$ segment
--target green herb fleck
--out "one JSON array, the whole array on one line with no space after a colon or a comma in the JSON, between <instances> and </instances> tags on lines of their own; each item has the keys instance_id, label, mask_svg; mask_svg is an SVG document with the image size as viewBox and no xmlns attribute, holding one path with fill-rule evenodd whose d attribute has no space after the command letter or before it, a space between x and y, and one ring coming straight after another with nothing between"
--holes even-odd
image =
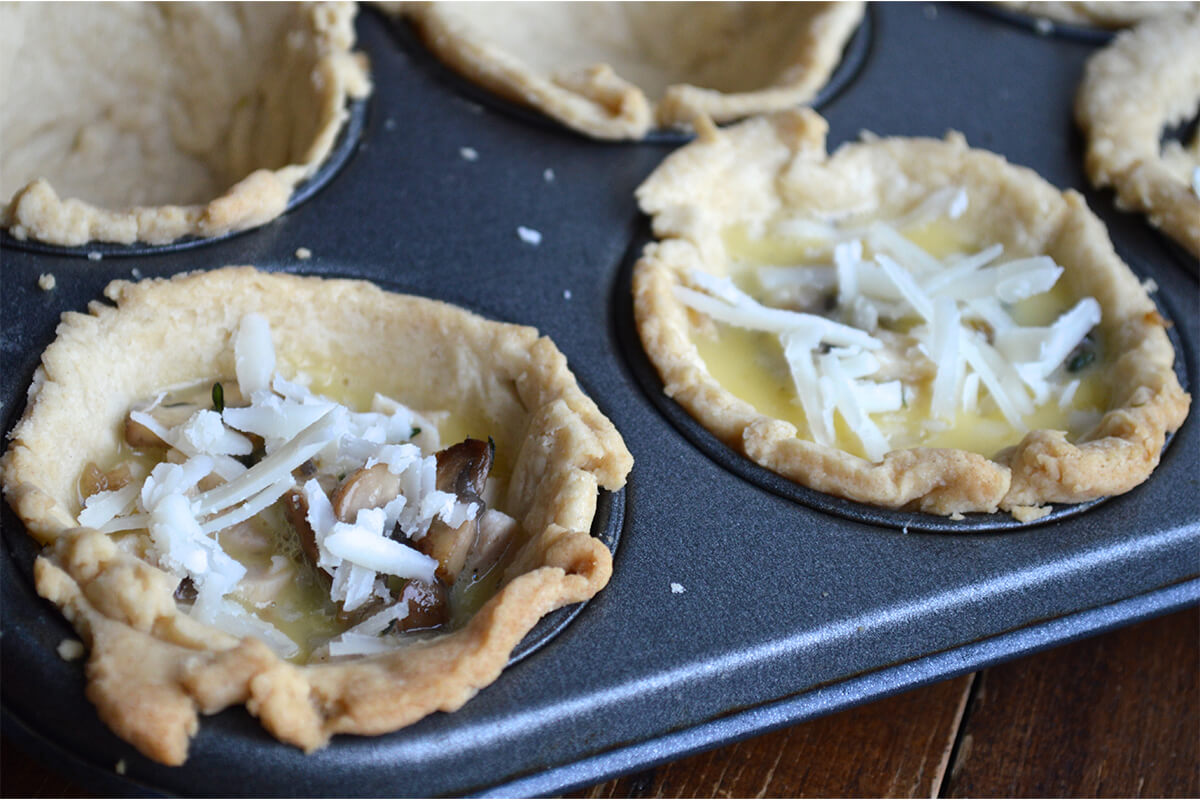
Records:
<instances>
[{"instance_id":1,"label":"green herb fleck","mask_svg":"<svg viewBox=\"0 0 1200 800\"><path fill-rule=\"evenodd\" d=\"M1085 349L1081 350L1068 361L1067 370L1072 373L1078 372L1084 369L1093 363L1095 359L1095 351Z\"/></svg>"},{"instance_id":2,"label":"green herb fleck","mask_svg":"<svg viewBox=\"0 0 1200 800\"><path fill-rule=\"evenodd\" d=\"M213 385L211 394L213 407L218 413L223 412L225 406L224 401L223 385L219 382L215 382Z\"/></svg>"},{"instance_id":3,"label":"green herb fleck","mask_svg":"<svg viewBox=\"0 0 1200 800\"><path fill-rule=\"evenodd\" d=\"M418 435L422 432L422 428L414 426L410 434L410 438L414 437Z\"/></svg>"}]
</instances>

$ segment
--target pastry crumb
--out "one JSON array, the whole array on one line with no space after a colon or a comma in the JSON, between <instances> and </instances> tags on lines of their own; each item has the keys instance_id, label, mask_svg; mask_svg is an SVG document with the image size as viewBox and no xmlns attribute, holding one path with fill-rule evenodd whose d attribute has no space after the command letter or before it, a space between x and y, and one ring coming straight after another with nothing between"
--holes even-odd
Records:
<instances>
[{"instance_id":1,"label":"pastry crumb","mask_svg":"<svg viewBox=\"0 0 1200 800\"><path fill-rule=\"evenodd\" d=\"M546 168L543 172L543 178L545 182L549 183L555 181L555 171L551 168Z\"/></svg>"},{"instance_id":2,"label":"pastry crumb","mask_svg":"<svg viewBox=\"0 0 1200 800\"><path fill-rule=\"evenodd\" d=\"M572 291L568 289L564 289L563 296L565 300L570 300L572 296Z\"/></svg>"},{"instance_id":3,"label":"pastry crumb","mask_svg":"<svg viewBox=\"0 0 1200 800\"><path fill-rule=\"evenodd\" d=\"M462 158L467 161L474 161L478 160L479 156L478 152L474 148L468 147L460 147L459 152Z\"/></svg>"},{"instance_id":4,"label":"pastry crumb","mask_svg":"<svg viewBox=\"0 0 1200 800\"><path fill-rule=\"evenodd\" d=\"M1045 517L1050 514L1053 506L1047 505L1045 506L1015 506L1010 511L1011 515L1018 521L1024 523L1032 522Z\"/></svg>"},{"instance_id":5,"label":"pastry crumb","mask_svg":"<svg viewBox=\"0 0 1200 800\"><path fill-rule=\"evenodd\" d=\"M125 775L127 766L125 759L121 759L115 763L115 772L119 775Z\"/></svg>"},{"instance_id":6,"label":"pastry crumb","mask_svg":"<svg viewBox=\"0 0 1200 800\"><path fill-rule=\"evenodd\" d=\"M385 130L390 131L395 130L397 126L395 119L388 117L384 122L384 126Z\"/></svg>"},{"instance_id":7,"label":"pastry crumb","mask_svg":"<svg viewBox=\"0 0 1200 800\"><path fill-rule=\"evenodd\" d=\"M685 588L682 584L675 582L671 582L670 585L671 592L674 594L681 594L685 592Z\"/></svg>"},{"instance_id":8,"label":"pastry crumb","mask_svg":"<svg viewBox=\"0 0 1200 800\"><path fill-rule=\"evenodd\" d=\"M1141 285L1143 290L1148 294L1153 294L1159 290L1158 284L1151 278L1146 278Z\"/></svg>"},{"instance_id":9,"label":"pastry crumb","mask_svg":"<svg viewBox=\"0 0 1200 800\"><path fill-rule=\"evenodd\" d=\"M53 273L42 273L39 277L37 283L38 286L41 290L49 292L56 288L56 279Z\"/></svg>"},{"instance_id":10,"label":"pastry crumb","mask_svg":"<svg viewBox=\"0 0 1200 800\"><path fill-rule=\"evenodd\" d=\"M521 240L526 243L537 247L541 243L542 235L539 231L524 226L518 226L517 233Z\"/></svg>"},{"instance_id":11,"label":"pastry crumb","mask_svg":"<svg viewBox=\"0 0 1200 800\"><path fill-rule=\"evenodd\" d=\"M102 252L96 251L89 251L87 255L88 260L93 261L97 261L102 260L103 256Z\"/></svg>"},{"instance_id":12,"label":"pastry crumb","mask_svg":"<svg viewBox=\"0 0 1200 800\"><path fill-rule=\"evenodd\" d=\"M295 257L301 260L307 260L312 258L312 251L306 247L298 247L295 252Z\"/></svg>"},{"instance_id":13,"label":"pastry crumb","mask_svg":"<svg viewBox=\"0 0 1200 800\"><path fill-rule=\"evenodd\" d=\"M908 525L904 525L901 529L901 533L905 535L909 534L909 529Z\"/></svg>"},{"instance_id":14,"label":"pastry crumb","mask_svg":"<svg viewBox=\"0 0 1200 800\"><path fill-rule=\"evenodd\" d=\"M58 645L56 649L59 656L65 661L71 661L76 660L84 655L84 647L81 641L73 639L64 639Z\"/></svg>"},{"instance_id":15,"label":"pastry crumb","mask_svg":"<svg viewBox=\"0 0 1200 800\"><path fill-rule=\"evenodd\" d=\"M949 516L949 519L955 521L961 521L965 519L965 515L960 512L955 512Z\"/></svg>"},{"instance_id":16,"label":"pastry crumb","mask_svg":"<svg viewBox=\"0 0 1200 800\"><path fill-rule=\"evenodd\" d=\"M1036 32L1041 35L1048 35L1054 33L1054 25L1052 21L1044 17L1040 17L1035 20L1034 25Z\"/></svg>"},{"instance_id":17,"label":"pastry crumb","mask_svg":"<svg viewBox=\"0 0 1200 800\"><path fill-rule=\"evenodd\" d=\"M820 595L824 598L828 597L830 593L827 591L823 591Z\"/></svg>"},{"instance_id":18,"label":"pastry crumb","mask_svg":"<svg viewBox=\"0 0 1200 800\"><path fill-rule=\"evenodd\" d=\"M131 274L134 279L139 280L143 279L143 273L139 268L135 267L131 269Z\"/></svg>"}]
</instances>

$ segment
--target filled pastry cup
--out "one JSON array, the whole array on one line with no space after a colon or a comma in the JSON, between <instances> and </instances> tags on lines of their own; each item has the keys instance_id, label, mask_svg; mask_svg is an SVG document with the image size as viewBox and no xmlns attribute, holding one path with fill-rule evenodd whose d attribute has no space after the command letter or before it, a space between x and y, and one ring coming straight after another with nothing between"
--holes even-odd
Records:
<instances>
[{"instance_id":1,"label":"filled pastry cup","mask_svg":"<svg viewBox=\"0 0 1200 800\"><path fill-rule=\"evenodd\" d=\"M59 607L88 646L87 693L105 723L154 761L180 765L203 715L242 703L275 737L311 752L337 733L378 734L394 731L435 711L454 711L499 676L512 651L544 614L589 599L607 583L613 566L609 550L590 534L600 489L620 489L633 462L615 428L580 390L557 347L531 328L493 322L444 303L386 292L364 281L320 279L231 267L164 280L114 281L87 313L67 313L45 354L0 465L6 499L43 549L35 564L36 590ZM250 456L232 446L193 454L200 416L268 415L282 407L302 417L296 439L275 441L265 432ZM443 456L459 447L432 454L439 436L449 445L465 435L493 471L469 489L463 474L443 485ZM157 417L181 388L199 386L202 409L173 429ZM343 579L378 556L434 571L423 576L374 565L353 608ZM261 519L276 545L256 562L245 558L245 525ZM426 545L445 532L471 535L449 579L443 573L454 557ZM240 494L207 537L186 531L234 489ZM376 531L350 555L334 548L333 533L362 538L374 514ZM305 598L289 599L292 584L323 587L307 626ZM426 494L368 491L362 485L377 476ZM483 542L486 516L504 518L504 537ZM170 489L189 470L204 477L195 490ZM408 591L440 585L439 608ZM269 385L258 363L273 347L276 369ZM372 461L337 461L372 441ZM174 443L158 449L132 437L135 430ZM255 435L233 432L229 421L210 442ZM302 445L314 453L299 467L288 462ZM224 524L256 509L262 514L226 528ZM352 408L325 412L333 397ZM124 502L124 516L102 509ZM233 568L233 590L219 582ZM263 597L273 581L286 587ZM273 495L261 489L281 477ZM439 619L415 619L432 608ZM303 499L299 521L289 513Z\"/></svg>"},{"instance_id":2,"label":"filled pastry cup","mask_svg":"<svg viewBox=\"0 0 1200 800\"><path fill-rule=\"evenodd\" d=\"M166 244L185 237L209 238L260 226L283 213L295 188L316 172L330 153L348 116L348 102L365 97L371 89L364 57L353 50L355 6L351 3L149 4L13 4L5 7L0 38L4 66L0 97L5 111L0 127L0 226L18 240L29 239L60 246L78 246L90 242Z\"/></svg>"},{"instance_id":3,"label":"filled pastry cup","mask_svg":"<svg viewBox=\"0 0 1200 800\"><path fill-rule=\"evenodd\" d=\"M1076 503L1127 491L1145 480L1157 464L1166 435L1180 426L1190 403L1173 370L1174 352L1161 317L1139 281L1115 253L1105 229L1076 192L1060 192L1028 169L1016 167L950 133L945 140L868 137L827 154L824 119L806 109L753 119L722 131L708 126L697 140L668 157L636 192L660 242L649 244L633 272L634 313L641 341L667 393L721 441L766 468L807 487L866 504L946 515L1004 510L1025 521L1041 517L1052 503ZM767 293L768 282L785 287L788 297ZM1038 284L1054 292L1029 298Z\"/></svg>"},{"instance_id":4,"label":"filled pastry cup","mask_svg":"<svg viewBox=\"0 0 1200 800\"><path fill-rule=\"evenodd\" d=\"M504 98L533 108L586 135L603 139L640 139L657 127L687 127L698 113L720 122L810 102L828 81L864 14L862 2L782 3L572 3L526 2L476 3L391 3L392 9L409 17L433 55L467 78Z\"/></svg>"},{"instance_id":5,"label":"filled pastry cup","mask_svg":"<svg viewBox=\"0 0 1200 800\"><path fill-rule=\"evenodd\" d=\"M1118 208L1144 212L1150 221L1200 260L1200 132L1193 131L1190 142L1162 141L1164 129L1196 119L1200 109L1200 4L1178 4L1178 10L1155 17L1125 32L1089 60L1076 98L1075 117L1086 138L1085 169L1094 186L1114 188Z\"/></svg>"}]
</instances>

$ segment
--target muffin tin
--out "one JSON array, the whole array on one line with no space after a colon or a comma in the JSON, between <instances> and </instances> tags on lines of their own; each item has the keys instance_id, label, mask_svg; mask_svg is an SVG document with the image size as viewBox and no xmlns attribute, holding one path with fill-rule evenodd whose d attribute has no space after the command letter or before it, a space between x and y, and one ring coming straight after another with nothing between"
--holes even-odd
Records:
<instances>
[{"instance_id":1,"label":"muffin tin","mask_svg":"<svg viewBox=\"0 0 1200 800\"><path fill-rule=\"evenodd\" d=\"M309 756L270 738L241 708L203 720L186 765L171 769L148 761L102 726L84 695L83 662L63 662L54 648L75 632L32 588L34 545L7 506L3 512L3 698L5 734L101 792L219 795L378 795L553 794L1184 606L1200 598L1200 431L1192 415L1171 441L1150 481L1126 495L1022 525L992 517L963 523L871 509L804 491L724 449L663 395L632 326L629 274L649 230L632 197L633 189L679 142L672 134L639 144L596 143L471 90L422 50L408 30L367 9L357 22L362 46L371 58L376 92L360 108L325 182L274 223L220 240L159 248L49 248L3 239L3 395L6 431L21 414L28 382L63 310L83 310L111 279L160 276L230 264L370 280L384 287L449 301L494 319L533 325L556 341L585 390L618 427L637 462L624 491L603 497L596 530L615 551L613 581L596 599L543 621L499 679L454 714L439 714L380 738L343 736ZM866 26L848 48L857 52L818 107L830 122L831 148L867 129L881 135L941 135L949 128L1062 186L1082 189L1134 272L1157 283L1156 300L1172 328L1184 388L1194 385L1200 330L1195 264L1136 216L1114 211L1111 194L1088 191L1070 105L1092 40L1044 35L960 4L871 5ZM36 285L40 274L54 273L58 288L46 293ZM537 246L521 240L520 225L543 234Z\"/></svg>"}]
</instances>

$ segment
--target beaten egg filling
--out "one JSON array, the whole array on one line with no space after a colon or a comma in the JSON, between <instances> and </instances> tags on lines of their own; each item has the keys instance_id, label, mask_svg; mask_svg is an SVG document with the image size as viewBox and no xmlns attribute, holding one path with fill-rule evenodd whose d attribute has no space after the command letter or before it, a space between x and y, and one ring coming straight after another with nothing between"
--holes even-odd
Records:
<instances>
[{"instance_id":1,"label":"beaten egg filling","mask_svg":"<svg viewBox=\"0 0 1200 800\"><path fill-rule=\"evenodd\" d=\"M1052 375L1052 396L1034 404L1015 426L985 392L970 408L961 403L951 420L932 420L933 377L925 354L911 351L916 344L910 341L908 351L918 362L904 379L902 408L870 415L893 449L917 447L956 448L992 457L1033 429L1064 430L1073 442L1098 422L1110 399L1101 363L1101 343L1083 342ZM802 434L810 428L778 335L721 323L696 325L692 339L709 372L723 387L764 414L794 424ZM808 266L819 275L808 293L821 314L837 319L836 269L833 265L833 241L819 236L751 235L743 225L726 229L723 239L730 260L728 276L736 287L769 307L788 307L787 298L771 295L761 280L762 268ZM983 249L963 227L948 219L916 220L897 231L935 259L945 262ZM1003 306L1017 326L1049 326L1074 304L1067 291L1057 280L1051 289ZM835 446L860 457L870 458L861 441L840 413L834 417ZM921 320L909 309L901 318L883 324L883 329L906 334ZM863 251L865 259L874 255L868 244Z\"/></svg>"}]
</instances>

